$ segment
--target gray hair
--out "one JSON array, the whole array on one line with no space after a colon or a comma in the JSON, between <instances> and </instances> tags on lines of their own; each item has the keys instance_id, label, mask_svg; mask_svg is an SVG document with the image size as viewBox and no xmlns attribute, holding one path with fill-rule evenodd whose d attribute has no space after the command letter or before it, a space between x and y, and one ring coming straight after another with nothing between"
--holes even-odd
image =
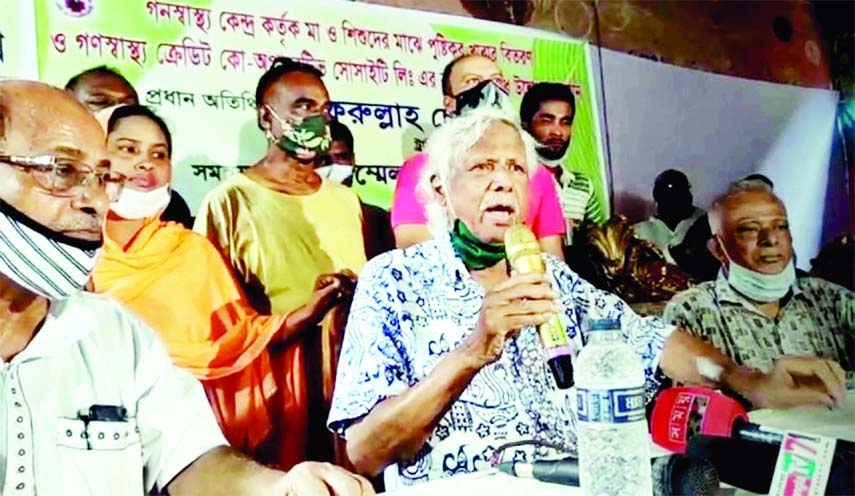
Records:
<instances>
[{"instance_id":1,"label":"gray hair","mask_svg":"<svg viewBox=\"0 0 855 496\"><path fill-rule=\"evenodd\" d=\"M721 235L723 230L722 221L723 213L726 209L726 205L731 199L744 193L765 193L772 197L777 201L783 205L783 202L775 194L769 184L761 179L745 179L731 183L724 192L716 196L707 212L711 231L713 235Z\"/></svg>"},{"instance_id":2,"label":"gray hair","mask_svg":"<svg viewBox=\"0 0 855 496\"><path fill-rule=\"evenodd\" d=\"M525 149L527 174L531 177L535 172L538 162L534 139L513 118L496 109L489 108L475 110L469 114L449 120L433 133L426 143L425 152L429 158L423 171L416 189L416 197L424 206L429 228L434 236L449 232L456 217L447 198L451 181L464 165L466 156L473 146L482 139L493 124L502 123L514 128L522 139ZM436 180L446 194L446 204L442 205L434 187Z\"/></svg>"}]
</instances>

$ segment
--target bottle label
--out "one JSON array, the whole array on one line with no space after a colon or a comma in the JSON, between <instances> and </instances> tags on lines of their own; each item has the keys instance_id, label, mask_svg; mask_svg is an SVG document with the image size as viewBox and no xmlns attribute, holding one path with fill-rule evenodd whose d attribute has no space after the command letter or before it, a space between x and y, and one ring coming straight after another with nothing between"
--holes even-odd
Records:
<instances>
[{"instance_id":1,"label":"bottle label","mask_svg":"<svg viewBox=\"0 0 855 496\"><path fill-rule=\"evenodd\" d=\"M577 412L578 420L582 422L607 423L625 423L645 420L645 413L644 390L642 386L633 388L611 389L593 389L577 388Z\"/></svg>"}]
</instances>

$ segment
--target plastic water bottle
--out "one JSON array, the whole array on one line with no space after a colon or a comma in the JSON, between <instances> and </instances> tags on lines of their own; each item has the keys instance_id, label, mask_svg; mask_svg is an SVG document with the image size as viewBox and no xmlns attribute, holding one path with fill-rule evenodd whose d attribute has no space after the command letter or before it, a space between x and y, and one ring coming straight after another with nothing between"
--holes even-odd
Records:
<instances>
[{"instance_id":1,"label":"plastic water bottle","mask_svg":"<svg viewBox=\"0 0 855 496\"><path fill-rule=\"evenodd\" d=\"M590 496L648 496L652 494L651 468L649 446L649 436L645 415L644 387L645 375L640 358L630 346L623 341L619 321L599 320L592 323L587 343L577 357L575 377L577 392L577 410L578 418L577 437L580 473L580 485L584 494Z\"/></svg>"}]
</instances>

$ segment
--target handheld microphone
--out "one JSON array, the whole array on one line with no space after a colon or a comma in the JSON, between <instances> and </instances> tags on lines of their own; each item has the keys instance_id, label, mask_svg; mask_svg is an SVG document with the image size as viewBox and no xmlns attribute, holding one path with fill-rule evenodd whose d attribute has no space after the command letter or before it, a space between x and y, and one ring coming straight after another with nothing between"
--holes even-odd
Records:
<instances>
[{"instance_id":1,"label":"handheld microphone","mask_svg":"<svg viewBox=\"0 0 855 496\"><path fill-rule=\"evenodd\" d=\"M764 429L759 425L749 422L747 413L739 402L711 389L695 387L675 387L662 392L656 402L651 419L651 434L655 443L669 450L707 459L716 467L723 483L765 495L778 479L786 477L793 481L825 485L824 491L829 494L853 494L852 466L855 459L855 446L852 442L840 440L828 440L831 445L824 455L814 447L823 443L819 436L789 434ZM808 477L798 473L802 466L813 466ZM782 454L792 462L781 464ZM798 444L804 447L800 453Z\"/></svg>"},{"instance_id":2,"label":"handheld microphone","mask_svg":"<svg viewBox=\"0 0 855 496\"><path fill-rule=\"evenodd\" d=\"M538 331L548 364L558 388L566 389L574 386L572 358L572 349L565 331L557 315L553 315L551 319L539 326ZM515 224L508 229L504 236L506 254L508 262L515 271L521 274L538 273L546 273L546 268L542 259L539 245L532 231L522 224Z\"/></svg>"},{"instance_id":3,"label":"handheld microphone","mask_svg":"<svg viewBox=\"0 0 855 496\"><path fill-rule=\"evenodd\" d=\"M653 495L658 496L704 496L716 494L721 483L714 467L707 460L681 455L672 455L652 459ZM545 461L536 461L532 463L518 462L502 462L497 467L499 471L518 477L535 479L544 482L579 487L579 468L578 459L570 457L561 460Z\"/></svg>"}]
</instances>

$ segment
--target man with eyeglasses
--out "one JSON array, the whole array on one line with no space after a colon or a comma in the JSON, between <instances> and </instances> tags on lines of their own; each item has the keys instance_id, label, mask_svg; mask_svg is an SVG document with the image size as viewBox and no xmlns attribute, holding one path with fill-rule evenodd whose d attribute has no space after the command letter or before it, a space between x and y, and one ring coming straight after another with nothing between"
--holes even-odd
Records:
<instances>
[{"instance_id":1,"label":"man with eyeglasses","mask_svg":"<svg viewBox=\"0 0 855 496\"><path fill-rule=\"evenodd\" d=\"M115 302L82 291L101 246L101 227L110 201L120 193L125 178L111 171L105 158L104 135L94 118L68 94L38 82L0 81L0 330L0 493L7 495L60 494L142 494L168 492L173 495L294 494L372 494L367 481L325 464L302 464L285 473L269 469L246 459L227 446L199 384L187 373L175 368L153 332Z\"/></svg>"}]
</instances>

